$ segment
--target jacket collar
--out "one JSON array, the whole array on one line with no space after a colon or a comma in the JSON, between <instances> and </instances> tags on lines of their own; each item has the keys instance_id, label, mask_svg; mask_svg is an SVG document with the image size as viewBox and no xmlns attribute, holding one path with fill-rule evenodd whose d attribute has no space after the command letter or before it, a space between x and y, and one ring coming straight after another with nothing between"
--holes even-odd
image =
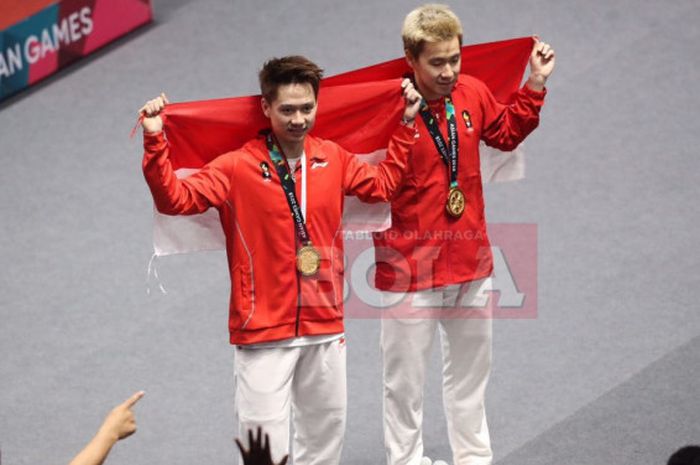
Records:
<instances>
[{"instance_id":1,"label":"jacket collar","mask_svg":"<svg viewBox=\"0 0 700 465\"><path fill-rule=\"evenodd\" d=\"M321 149L322 145L321 140L313 136L307 134L304 143L304 151L306 155L307 160L316 160L323 161L327 160L327 156ZM267 149L265 137L266 137L266 133L261 132L259 139L263 151L267 154Z\"/></svg>"},{"instance_id":2,"label":"jacket collar","mask_svg":"<svg viewBox=\"0 0 700 465\"><path fill-rule=\"evenodd\" d=\"M307 159L311 161L316 160L323 161L327 159L327 155L320 149L322 145L320 140L313 136L307 135L305 141L304 146L304 150L307 156Z\"/></svg>"}]
</instances>

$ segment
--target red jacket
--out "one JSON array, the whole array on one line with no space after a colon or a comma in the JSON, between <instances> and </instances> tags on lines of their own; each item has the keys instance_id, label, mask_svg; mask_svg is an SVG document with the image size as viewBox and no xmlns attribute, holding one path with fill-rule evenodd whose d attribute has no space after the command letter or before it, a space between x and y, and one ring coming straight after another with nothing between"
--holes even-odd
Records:
<instances>
[{"instance_id":1,"label":"red jacket","mask_svg":"<svg viewBox=\"0 0 700 465\"><path fill-rule=\"evenodd\" d=\"M217 157L200 171L182 180L176 178L168 158L168 144L162 133L144 135L143 171L159 212L172 215L201 213L211 207L218 209L225 236L231 284L229 329L231 344L248 344L280 340L298 336L330 334L343 332L343 237L341 227L344 195L354 195L367 202L388 201L400 184L410 147L415 141L415 130L399 125L389 143L386 160L376 166L365 164L333 142L306 136L304 150L306 155L307 191L306 224L312 242L322 258L320 271L313 277L302 277L296 270L296 239L294 223L279 178L269 157L264 138L251 140L240 149ZM263 173L262 162L267 162L271 176ZM301 183L296 182L296 195L301 200Z\"/></svg>"},{"instance_id":2,"label":"red jacket","mask_svg":"<svg viewBox=\"0 0 700 465\"><path fill-rule=\"evenodd\" d=\"M466 198L466 209L459 219L451 218L444 209L449 189L449 174L422 119L417 117L419 137L410 154L408 168L401 188L392 200L392 227L388 230L374 235L376 266L375 284L378 289L401 292L420 290L469 281L489 276L492 272L493 264L486 228L479 153L479 141L502 150L512 150L538 125L540 108L543 104L545 93L523 87L516 95L513 104L506 106L497 102L485 84L477 79L462 74L452 93L457 121L459 149L458 183ZM444 98L430 104L437 117L442 136L447 141Z\"/></svg>"}]
</instances>

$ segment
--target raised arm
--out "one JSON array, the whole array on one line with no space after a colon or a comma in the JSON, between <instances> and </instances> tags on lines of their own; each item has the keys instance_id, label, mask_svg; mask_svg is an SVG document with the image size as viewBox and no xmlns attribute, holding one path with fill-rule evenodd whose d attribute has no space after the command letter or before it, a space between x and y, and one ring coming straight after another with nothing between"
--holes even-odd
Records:
<instances>
[{"instance_id":1,"label":"raised arm","mask_svg":"<svg viewBox=\"0 0 700 465\"><path fill-rule=\"evenodd\" d=\"M405 107L401 123L397 127L389 141L385 160L376 165L361 162L356 156L346 153L343 186L345 194L354 195L366 202L389 201L400 185L406 168L409 153L417 137L415 118L420 106L422 98L409 79L405 79L401 85L405 102Z\"/></svg>"},{"instance_id":2,"label":"raised arm","mask_svg":"<svg viewBox=\"0 0 700 465\"><path fill-rule=\"evenodd\" d=\"M172 215L200 213L213 206L219 206L225 201L230 188L234 159L229 153L219 156L196 173L182 180L178 179L169 160L169 145L162 130L163 124L160 113L169 102L164 93L160 96L150 101L140 109L139 114L143 117L142 124L144 132L144 153L142 167L145 178L153 196L154 202L159 212Z\"/></svg>"},{"instance_id":3,"label":"raised arm","mask_svg":"<svg viewBox=\"0 0 700 465\"><path fill-rule=\"evenodd\" d=\"M555 57L553 49L536 37L530 57L530 75L525 85L518 91L513 102L509 106L498 103L486 86L480 86L479 91L482 96L482 100L484 116L484 128L481 137L489 146L504 150L512 150L526 138L539 124L539 112L544 103L544 98L546 93L545 84L554 69Z\"/></svg>"}]
</instances>

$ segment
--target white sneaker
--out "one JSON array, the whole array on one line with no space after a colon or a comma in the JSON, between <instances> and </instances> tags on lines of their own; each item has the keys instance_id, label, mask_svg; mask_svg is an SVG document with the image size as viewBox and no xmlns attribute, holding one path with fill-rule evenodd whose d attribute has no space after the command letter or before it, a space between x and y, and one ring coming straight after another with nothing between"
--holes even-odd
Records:
<instances>
[{"instance_id":1,"label":"white sneaker","mask_svg":"<svg viewBox=\"0 0 700 465\"><path fill-rule=\"evenodd\" d=\"M448 465L447 462L446 462L442 460L438 460L432 463L434 464L431 465Z\"/></svg>"},{"instance_id":2,"label":"white sneaker","mask_svg":"<svg viewBox=\"0 0 700 465\"><path fill-rule=\"evenodd\" d=\"M421 460L420 465L432 465L432 462L430 458L428 457L423 457Z\"/></svg>"}]
</instances>

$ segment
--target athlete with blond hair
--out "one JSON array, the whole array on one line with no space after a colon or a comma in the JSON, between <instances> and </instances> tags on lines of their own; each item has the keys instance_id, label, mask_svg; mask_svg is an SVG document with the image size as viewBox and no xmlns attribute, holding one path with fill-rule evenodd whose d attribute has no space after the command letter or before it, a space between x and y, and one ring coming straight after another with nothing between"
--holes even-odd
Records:
<instances>
[{"instance_id":1,"label":"athlete with blond hair","mask_svg":"<svg viewBox=\"0 0 700 465\"><path fill-rule=\"evenodd\" d=\"M554 53L549 45L535 38L529 61L530 75L509 106L499 103L482 81L460 73L463 30L459 19L446 5L427 4L415 9L406 16L402 31L406 59L411 69L416 87L425 100L416 120L420 137L411 150L410 163L402 186L392 200L392 227L374 236L376 265L375 284L382 292L384 305L396 304L398 293L409 292L402 305L392 307L382 320L381 343L383 361L385 446L388 465L429 465L432 461L425 456L422 439L423 391L426 369L435 336L439 331L442 349L443 399L454 465L486 465L492 463L492 452L484 405L484 395L491 364L492 323L489 305L475 318L438 310L425 318L425 307L455 307L480 307L484 302L483 292L491 289L492 259L485 221L479 153L479 141L502 150L512 150L537 126L546 91L544 86L554 67Z\"/></svg>"}]
</instances>

